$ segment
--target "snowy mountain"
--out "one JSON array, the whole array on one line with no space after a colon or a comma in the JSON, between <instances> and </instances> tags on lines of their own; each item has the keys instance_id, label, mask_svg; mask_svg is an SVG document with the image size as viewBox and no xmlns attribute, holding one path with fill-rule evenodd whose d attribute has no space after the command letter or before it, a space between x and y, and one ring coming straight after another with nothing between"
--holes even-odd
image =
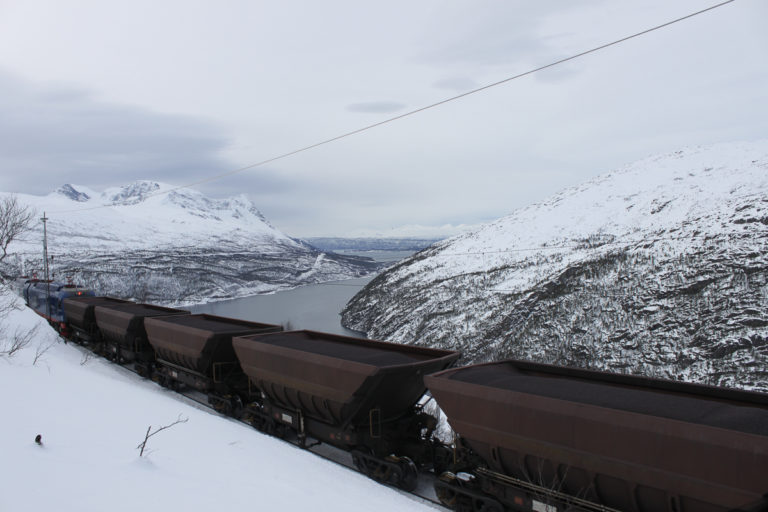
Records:
<instances>
[{"instance_id":1,"label":"snowy mountain","mask_svg":"<svg viewBox=\"0 0 768 512\"><path fill-rule=\"evenodd\" d=\"M3 489L0 495L0 511L134 512L138 510L255 510L413 511L435 510L431 505L382 485L362 475L216 413L92 354L73 344L64 344L45 322L0 285L0 385L3 401L4 421L0 422L0 444ZM27 345L14 353L7 353L15 335L35 330ZM137 447L151 425L153 433L179 419L186 420L151 437L142 457ZM40 433L42 446L33 440Z\"/></svg>"},{"instance_id":2,"label":"snowy mountain","mask_svg":"<svg viewBox=\"0 0 768 512\"><path fill-rule=\"evenodd\" d=\"M16 195L20 202L46 214L49 254L53 256L53 270L58 278L67 277L106 294L168 304L193 303L285 289L305 284L362 276L377 269L377 265L366 259L325 253L290 237L272 226L245 195L226 199L212 199L193 189L177 189L157 182L140 181L129 185L97 192L86 187L67 184L47 196ZM41 273L43 225L38 222L33 233L8 248L15 256L7 259L13 268L6 273Z\"/></svg>"},{"instance_id":3,"label":"snowy mountain","mask_svg":"<svg viewBox=\"0 0 768 512\"><path fill-rule=\"evenodd\" d=\"M643 160L527 207L471 233L440 242L382 273L349 302L343 313L343 324L375 338L463 350L466 362L515 357L546 362L749 388L768 392L768 141L693 148Z\"/></svg>"}]
</instances>

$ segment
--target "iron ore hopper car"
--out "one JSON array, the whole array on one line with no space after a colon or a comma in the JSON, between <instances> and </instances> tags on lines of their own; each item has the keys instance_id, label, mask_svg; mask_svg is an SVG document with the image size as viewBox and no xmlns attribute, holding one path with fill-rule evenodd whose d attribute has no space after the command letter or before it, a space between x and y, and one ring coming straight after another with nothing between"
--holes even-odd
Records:
<instances>
[{"instance_id":1,"label":"iron ore hopper car","mask_svg":"<svg viewBox=\"0 0 768 512\"><path fill-rule=\"evenodd\" d=\"M147 304L129 303L120 303L100 304L95 306L94 313L101 338L101 352L109 359L123 363L134 362L136 370L140 375L147 376L151 373L152 365L154 361L154 352L148 341L144 322L146 318L162 316L179 315L189 315L190 311Z\"/></svg>"},{"instance_id":2,"label":"iron ore hopper car","mask_svg":"<svg viewBox=\"0 0 768 512\"><path fill-rule=\"evenodd\" d=\"M504 510L614 510L644 512L706 512L768 509L768 395L743 391L508 360L448 370L426 377L427 385L458 435L463 446L462 461L455 471L442 474L435 488L442 502L459 510L499 511Z\"/></svg>"},{"instance_id":3,"label":"iron ore hopper car","mask_svg":"<svg viewBox=\"0 0 768 512\"><path fill-rule=\"evenodd\" d=\"M247 410L251 415L250 420L258 428L284 435L294 435L302 445L310 438L336 446L351 452L354 463L361 472L373 478L410 490L415 487L419 468L440 459L440 450L444 451L443 459L450 458L450 452L432 437L437 421L434 417L421 411L417 403L425 392L424 375L445 369L458 359L459 352L410 346L304 330L237 337L233 339L233 345L244 372L261 394L261 399Z\"/></svg>"},{"instance_id":4,"label":"iron ore hopper car","mask_svg":"<svg viewBox=\"0 0 768 512\"><path fill-rule=\"evenodd\" d=\"M238 416L244 402L249 398L248 380L241 369L232 345L232 336L282 331L282 326L247 321L204 314L146 318L144 322L149 342L155 351L156 360L152 378L165 387L176 389L180 386L187 386L208 394L208 401L217 411L234 416Z\"/></svg>"},{"instance_id":5,"label":"iron ore hopper car","mask_svg":"<svg viewBox=\"0 0 768 512\"><path fill-rule=\"evenodd\" d=\"M120 304L131 303L125 300L114 298L89 295L65 298L62 302L62 307L72 336L75 340L83 342L93 342L98 338L97 327L95 315L95 308L97 305Z\"/></svg>"}]
</instances>

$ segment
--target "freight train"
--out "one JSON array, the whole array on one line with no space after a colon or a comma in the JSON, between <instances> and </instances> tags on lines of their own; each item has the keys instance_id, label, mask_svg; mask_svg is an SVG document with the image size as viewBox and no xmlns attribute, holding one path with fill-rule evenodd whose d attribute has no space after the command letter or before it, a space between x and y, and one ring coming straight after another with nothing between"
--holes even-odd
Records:
<instances>
[{"instance_id":1,"label":"freight train","mask_svg":"<svg viewBox=\"0 0 768 512\"><path fill-rule=\"evenodd\" d=\"M97 296L91 291L67 284L29 280L21 284L26 303L50 322L65 338L82 344L116 362L133 366L138 373L172 389L190 389L205 394L213 409L242 420L263 431L305 447L324 442L349 452L357 469L374 479L410 491L416 487L420 474L433 475L436 495L444 506L462 512L536 511L541 512L588 511L677 512L768 511L768 394L509 360L452 369L460 353L304 330L284 331L282 327ZM457 435L449 446L435 437L436 417L427 413L420 400L428 389Z\"/></svg>"}]
</instances>

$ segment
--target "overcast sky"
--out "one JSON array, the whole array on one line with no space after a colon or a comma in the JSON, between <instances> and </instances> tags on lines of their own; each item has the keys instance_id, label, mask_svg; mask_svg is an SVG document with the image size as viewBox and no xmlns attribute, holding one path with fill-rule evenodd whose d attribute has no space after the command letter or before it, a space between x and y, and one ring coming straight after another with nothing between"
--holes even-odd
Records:
<instances>
[{"instance_id":1,"label":"overcast sky","mask_svg":"<svg viewBox=\"0 0 768 512\"><path fill-rule=\"evenodd\" d=\"M713 5L719 0L439 0L337 1L177 0L0 0L0 191L45 194L68 182L98 189L144 178L182 185L268 159L489 84ZM197 187L216 197L247 193L273 224L292 236L453 233L457 226L487 222L565 188L652 154L670 152L685 146L768 138L768 1L738 0L721 8L555 68L520 79L312 150Z\"/></svg>"}]
</instances>

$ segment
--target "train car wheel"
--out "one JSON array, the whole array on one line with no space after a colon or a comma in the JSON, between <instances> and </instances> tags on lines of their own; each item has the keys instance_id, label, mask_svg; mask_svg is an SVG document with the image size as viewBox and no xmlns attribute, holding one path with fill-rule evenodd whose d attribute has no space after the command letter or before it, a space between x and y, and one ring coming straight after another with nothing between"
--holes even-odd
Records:
<instances>
[{"instance_id":1,"label":"train car wheel","mask_svg":"<svg viewBox=\"0 0 768 512\"><path fill-rule=\"evenodd\" d=\"M450 509L454 509L456 505L458 496L453 490L449 489L443 487L436 490L437 497L441 503L445 506Z\"/></svg>"},{"instance_id":2,"label":"train car wheel","mask_svg":"<svg viewBox=\"0 0 768 512\"><path fill-rule=\"evenodd\" d=\"M456 507L458 499L458 493L451 487L453 486L456 478L452 472L445 471L439 477L439 482L435 482L435 493L441 503L450 509L454 509Z\"/></svg>"},{"instance_id":3,"label":"train car wheel","mask_svg":"<svg viewBox=\"0 0 768 512\"><path fill-rule=\"evenodd\" d=\"M374 468L371 465L367 459L374 456L371 450L364 448L360 450L355 450L351 451L353 463L359 472L369 477L373 477Z\"/></svg>"},{"instance_id":4,"label":"train car wheel","mask_svg":"<svg viewBox=\"0 0 768 512\"><path fill-rule=\"evenodd\" d=\"M499 504L492 502L486 502L479 506L479 512L504 512L502 508L500 508Z\"/></svg>"},{"instance_id":5,"label":"train car wheel","mask_svg":"<svg viewBox=\"0 0 768 512\"><path fill-rule=\"evenodd\" d=\"M368 469L364 458L360 454L353 451L352 454L352 460L354 465L359 472L363 474L368 475Z\"/></svg>"},{"instance_id":6,"label":"train car wheel","mask_svg":"<svg viewBox=\"0 0 768 512\"><path fill-rule=\"evenodd\" d=\"M416 488L418 481L418 470L414 462L409 458L404 456L399 458L398 464L401 469L401 474L398 483L398 487L407 491L412 491Z\"/></svg>"}]
</instances>

